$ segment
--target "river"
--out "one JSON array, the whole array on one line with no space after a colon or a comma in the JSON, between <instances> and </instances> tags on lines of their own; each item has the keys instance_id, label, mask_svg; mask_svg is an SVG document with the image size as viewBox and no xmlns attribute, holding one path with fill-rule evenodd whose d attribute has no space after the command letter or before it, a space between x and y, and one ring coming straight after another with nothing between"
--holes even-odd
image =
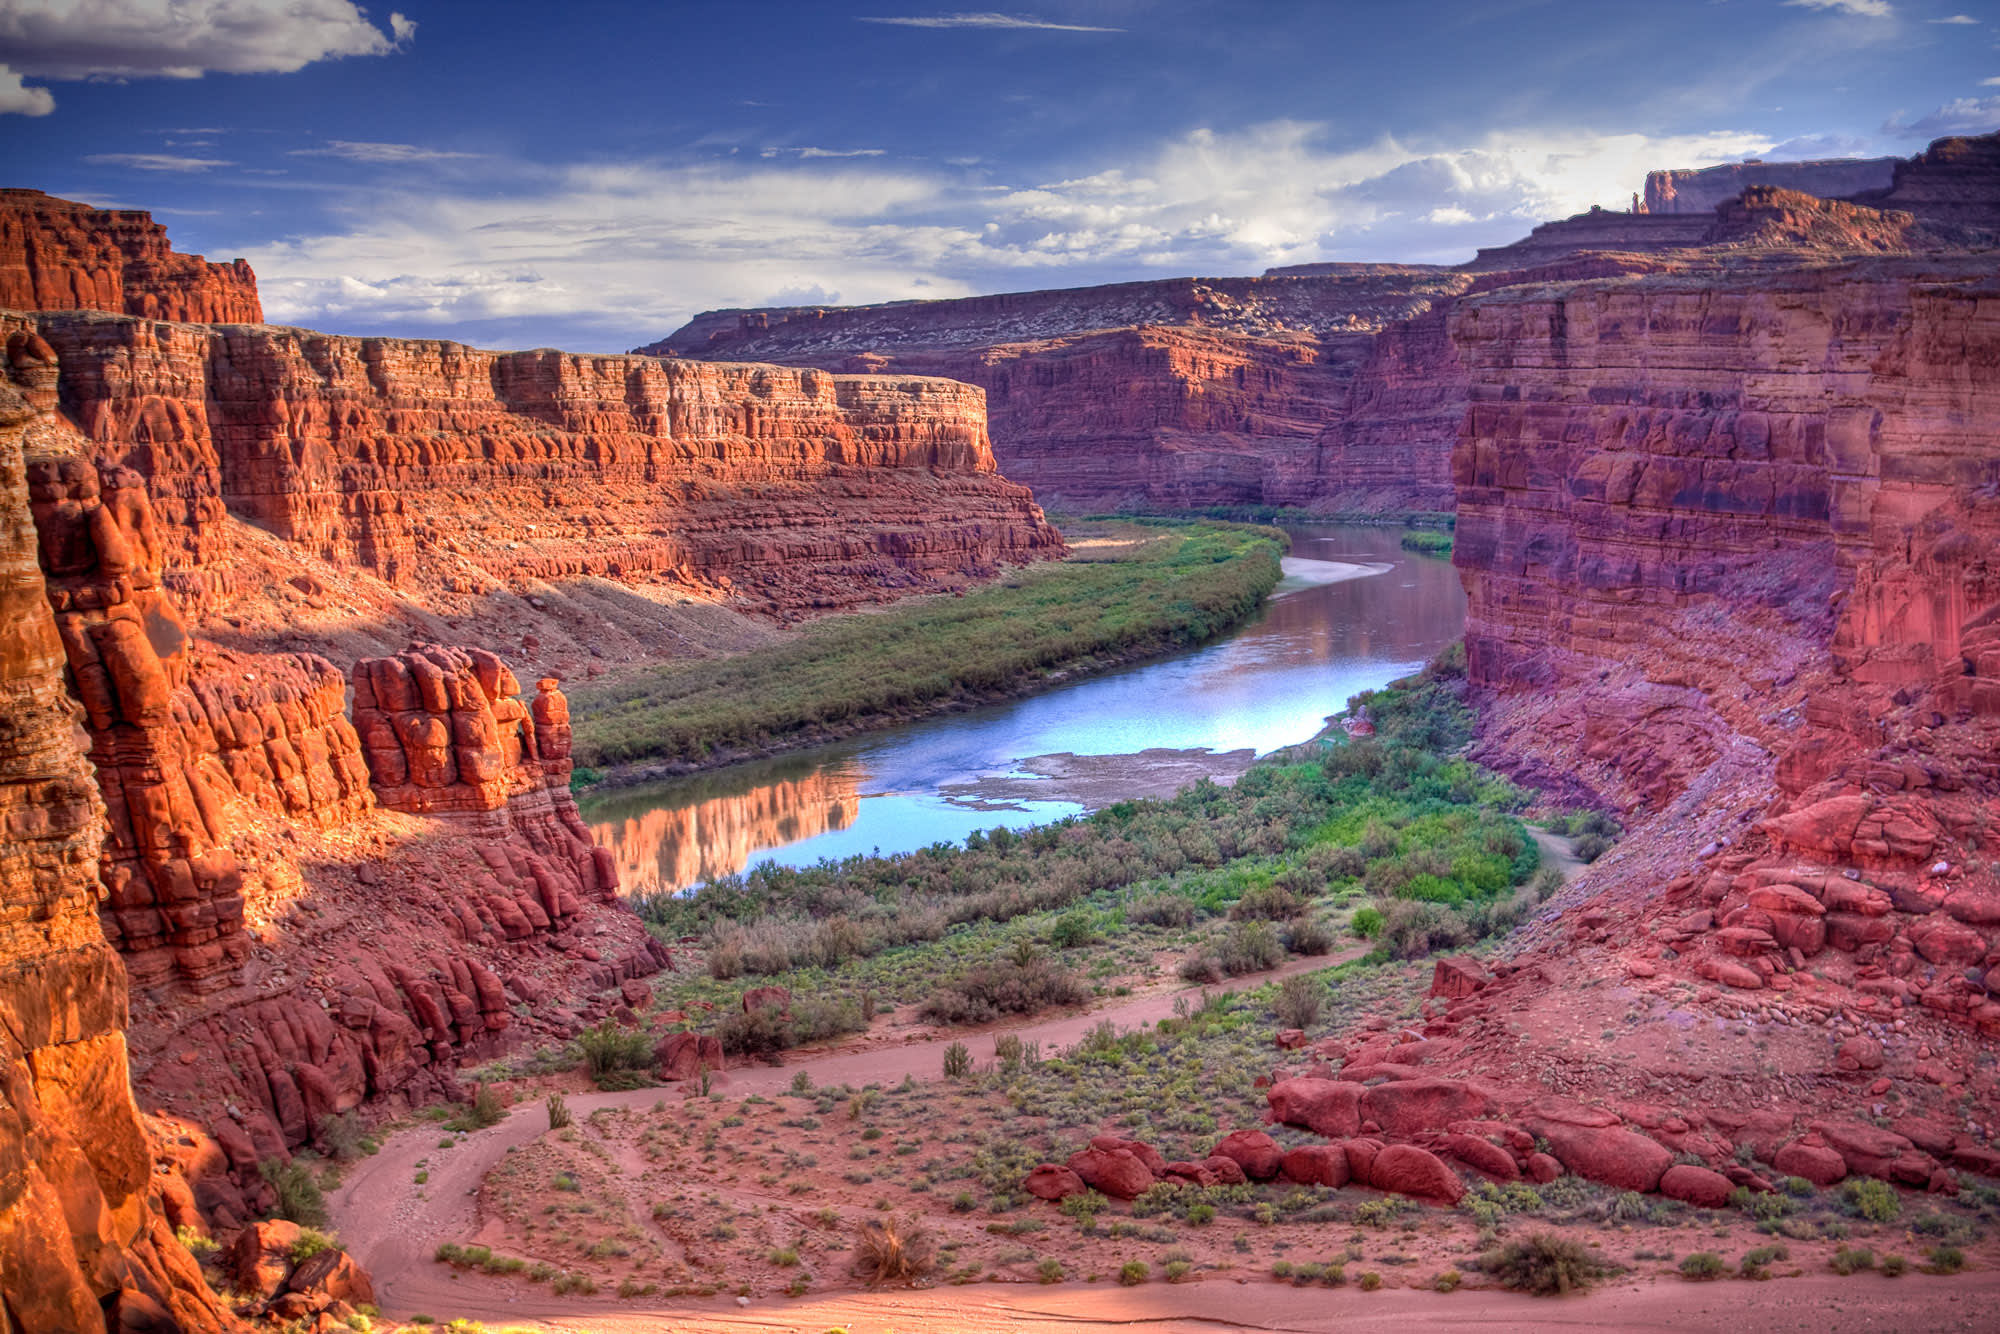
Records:
<instances>
[{"instance_id":1,"label":"river","mask_svg":"<svg viewBox=\"0 0 2000 1334\"><path fill-rule=\"evenodd\" d=\"M1448 561L1402 551L1398 527L1294 526L1285 579L1256 618L1212 645L1065 683L1020 700L937 717L863 737L662 784L613 790L580 803L595 842L612 850L627 892L683 888L769 860L797 866L860 853L905 851L1002 825L1019 829L1133 796L1164 795L1205 774L1229 782L1254 756L1309 738L1355 694L1412 672L1462 632L1466 599Z\"/></svg>"}]
</instances>

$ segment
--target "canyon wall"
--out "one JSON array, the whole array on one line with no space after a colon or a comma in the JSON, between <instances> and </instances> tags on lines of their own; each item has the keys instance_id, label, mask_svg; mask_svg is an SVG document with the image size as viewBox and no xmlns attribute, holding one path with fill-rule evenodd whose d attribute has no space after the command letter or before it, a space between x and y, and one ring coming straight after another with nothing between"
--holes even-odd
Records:
<instances>
[{"instance_id":1,"label":"canyon wall","mask_svg":"<svg viewBox=\"0 0 2000 1334\"><path fill-rule=\"evenodd\" d=\"M610 586L637 626L666 603L696 599L787 617L953 585L1062 550L1026 490L996 475L978 390L936 379L534 352L494 354L444 342L338 338L296 329L192 326L80 313L32 317L62 363L61 406L100 458L144 478L160 517L166 583L200 621L235 618L293 629L296 643L362 654L368 646L339 634L390 601L456 619L485 616L542 669L575 669L585 654L576 622L617 621L597 605L546 616L537 601L583 586ZM419 617L408 633L436 636L443 628ZM539 661L524 634L549 646Z\"/></svg>"},{"instance_id":2,"label":"canyon wall","mask_svg":"<svg viewBox=\"0 0 2000 1334\"><path fill-rule=\"evenodd\" d=\"M1655 172L1648 182L1651 211L1595 210L1539 226L1517 243L1485 249L1459 268L1323 263L1273 269L1260 278L1187 278L1079 289L842 308L807 307L711 311L641 351L707 359L740 357L838 369L903 369L958 378L986 388L993 447L1002 469L1048 503L1069 509L1282 506L1329 512L1451 509L1450 451L1468 401L1467 378L1446 332L1453 305L1473 294L1524 284L1761 262L1795 265L1800 251L1834 254L1990 248L2000 227L2000 136L1941 140L1915 159L1735 165L1696 172ZM1854 204L1829 203L1827 194L1864 196Z\"/></svg>"},{"instance_id":3,"label":"canyon wall","mask_svg":"<svg viewBox=\"0 0 2000 1334\"><path fill-rule=\"evenodd\" d=\"M744 357L853 370L904 370L965 380L986 390L989 428L1001 470L1050 504L1072 509L1189 509L1220 505L1429 509L1448 508L1448 431L1437 435L1438 424L1457 415L1451 392L1460 383L1438 320L1424 321L1469 284L1464 276L1425 266L1332 265L1256 278L1193 279L872 307L710 312L643 352L705 357Z\"/></svg>"},{"instance_id":4,"label":"canyon wall","mask_svg":"<svg viewBox=\"0 0 2000 1334\"><path fill-rule=\"evenodd\" d=\"M1454 459L1460 506L1455 557L1468 591L1467 662L1491 704L1481 755L1573 797L1613 805L1647 828L1649 864L1611 891L1634 912L1673 919L1679 972L1739 989L1795 988L1802 967L1870 1015L1909 1005L2000 1036L1988 970L2000 965L2000 880L1979 852L2000 802L2000 653L2000 458L1991 441L2000 406L2000 291L1990 255L1931 255L1507 288L1461 302L1452 333L1471 378L1471 405Z\"/></svg>"},{"instance_id":5,"label":"canyon wall","mask_svg":"<svg viewBox=\"0 0 2000 1334\"><path fill-rule=\"evenodd\" d=\"M211 323L262 323L262 310L254 275L246 261L212 265L197 255L176 254L167 242L164 228L143 211L97 209L28 189L0 189L0 309L43 310L100 309L153 319Z\"/></svg>"},{"instance_id":6,"label":"canyon wall","mask_svg":"<svg viewBox=\"0 0 2000 1334\"><path fill-rule=\"evenodd\" d=\"M1750 161L1699 169L1655 170L1646 175L1643 199L1644 210L1652 215L1675 214L1712 215L1719 205L1742 194L1748 186L1772 186L1830 199L1843 199L1890 187L1899 158L1888 157L1868 159L1835 159L1788 162Z\"/></svg>"},{"instance_id":7,"label":"canyon wall","mask_svg":"<svg viewBox=\"0 0 2000 1334\"><path fill-rule=\"evenodd\" d=\"M0 1324L9 1329L90 1331L168 1327L192 1331L234 1327L166 1222L127 1068L127 993L124 968L99 926L96 904L104 806L76 740L77 726L64 681L65 649L39 572L37 531L29 510L24 442L48 386L36 376L0 377L0 830L0 1145ZM19 347L15 365L43 366L38 349Z\"/></svg>"}]
</instances>

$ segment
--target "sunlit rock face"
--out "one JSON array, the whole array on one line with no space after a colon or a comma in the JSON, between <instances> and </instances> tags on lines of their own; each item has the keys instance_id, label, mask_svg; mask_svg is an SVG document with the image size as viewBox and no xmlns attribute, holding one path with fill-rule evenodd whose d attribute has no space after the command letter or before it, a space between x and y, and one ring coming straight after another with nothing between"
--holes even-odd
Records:
<instances>
[{"instance_id":1,"label":"sunlit rock face","mask_svg":"<svg viewBox=\"0 0 2000 1334\"><path fill-rule=\"evenodd\" d=\"M262 323L263 316L254 275L246 261L212 265L199 256L174 253L163 228L144 211L98 209L28 189L0 189L0 310L104 310L159 320L210 323Z\"/></svg>"},{"instance_id":2,"label":"sunlit rock face","mask_svg":"<svg viewBox=\"0 0 2000 1334\"><path fill-rule=\"evenodd\" d=\"M24 445L46 399L47 348L17 338L0 385L0 831L0 1185L0 1292L13 1328L87 1331L129 1327L211 1330L233 1327L164 1219L126 1065L127 990L124 969L99 925L96 903L105 809L87 762L65 682L65 648L40 570L41 545L30 509Z\"/></svg>"},{"instance_id":3,"label":"sunlit rock face","mask_svg":"<svg viewBox=\"0 0 2000 1334\"><path fill-rule=\"evenodd\" d=\"M652 809L630 816L594 820L589 827L592 840L615 860L619 886L626 893L671 891L743 871L757 852L848 827L855 817L859 796L854 773L827 767L798 778L777 780L738 794L712 797L679 806Z\"/></svg>"}]
</instances>

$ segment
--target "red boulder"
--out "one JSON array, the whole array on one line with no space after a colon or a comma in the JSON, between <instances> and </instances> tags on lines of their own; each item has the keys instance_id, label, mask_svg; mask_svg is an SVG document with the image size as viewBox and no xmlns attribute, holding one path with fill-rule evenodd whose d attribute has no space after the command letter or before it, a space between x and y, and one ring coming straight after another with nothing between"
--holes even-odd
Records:
<instances>
[{"instance_id":1,"label":"red boulder","mask_svg":"<svg viewBox=\"0 0 2000 1334\"><path fill-rule=\"evenodd\" d=\"M1369 1181L1376 1189L1397 1193L1448 1206L1456 1204L1465 1193L1465 1187L1461 1179L1437 1157L1426 1150L1410 1145L1397 1144L1385 1147L1374 1157Z\"/></svg>"},{"instance_id":2,"label":"red boulder","mask_svg":"<svg viewBox=\"0 0 2000 1334\"><path fill-rule=\"evenodd\" d=\"M1072 1155L1067 1161L1067 1167L1091 1187L1112 1198L1129 1200L1143 1193L1155 1184L1154 1175L1138 1157L1124 1149L1103 1150L1091 1148Z\"/></svg>"},{"instance_id":3,"label":"red boulder","mask_svg":"<svg viewBox=\"0 0 2000 1334\"><path fill-rule=\"evenodd\" d=\"M1284 1155L1281 1170L1285 1179L1302 1185L1316 1185L1338 1188L1347 1184L1350 1178L1348 1159L1343 1148L1337 1145L1312 1145L1293 1149Z\"/></svg>"},{"instance_id":4,"label":"red boulder","mask_svg":"<svg viewBox=\"0 0 2000 1334\"><path fill-rule=\"evenodd\" d=\"M1704 1208L1717 1209L1726 1207L1735 1188L1727 1177L1706 1168L1687 1164L1677 1164L1668 1168L1659 1181L1659 1192L1669 1198Z\"/></svg>"},{"instance_id":5,"label":"red boulder","mask_svg":"<svg viewBox=\"0 0 2000 1334\"><path fill-rule=\"evenodd\" d=\"M1392 1082L1367 1088L1359 1102L1362 1119L1375 1121L1387 1135L1409 1136L1441 1128L1453 1122L1480 1118L1491 1109L1492 1099L1467 1081L1429 1077Z\"/></svg>"},{"instance_id":6,"label":"red boulder","mask_svg":"<svg viewBox=\"0 0 2000 1334\"><path fill-rule=\"evenodd\" d=\"M1024 1182L1026 1191L1037 1198L1049 1201L1059 1201L1070 1196L1084 1194L1088 1188L1083 1179L1070 1168L1053 1164L1043 1164L1029 1173Z\"/></svg>"},{"instance_id":7,"label":"red boulder","mask_svg":"<svg viewBox=\"0 0 2000 1334\"><path fill-rule=\"evenodd\" d=\"M1274 1116L1280 1123L1306 1129L1330 1138L1342 1138L1359 1133L1362 1118L1359 1106L1366 1088L1354 1082L1314 1078L1298 1078L1280 1081L1267 1091L1266 1098Z\"/></svg>"},{"instance_id":8,"label":"red boulder","mask_svg":"<svg viewBox=\"0 0 2000 1334\"><path fill-rule=\"evenodd\" d=\"M1261 1181L1274 1179L1281 1170L1284 1151L1269 1135L1261 1131L1238 1130L1225 1137L1214 1150L1214 1155L1235 1161L1248 1179Z\"/></svg>"}]
</instances>

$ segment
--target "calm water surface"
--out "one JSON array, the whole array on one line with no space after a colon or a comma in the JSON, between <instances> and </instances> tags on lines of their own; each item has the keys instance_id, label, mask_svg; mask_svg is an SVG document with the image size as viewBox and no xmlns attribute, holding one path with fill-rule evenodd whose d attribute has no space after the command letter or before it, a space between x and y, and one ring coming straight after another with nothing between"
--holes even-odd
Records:
<instances>
[{"instance_id":1,"label":"calm water surface","mask_svg":"<svg viewBox=\"0 0 2000 1334\"><path fill-rule=\"evenodd\" d=\"M1293 558L1381 566L1382 572L1326 585L1288 578L1256 619L1214 645L1054 688L1023 700L928 720L861 738L659 785L618 790L581 804L596 843L614 851L626 891L685 887L769 860L797 866L858 853L905 851L1002 825L1018 828L1080 811L1069 801L985 802L947 796L939 789L987 776L1020 773L1019 761L1047 754L1124 755L1151 748L1249 749L1262 753L1309 738L1353 695L1409 673L1461 633L1466 600L1449 563L1400 550L1398 528L1292 527Z\"/></svg>"}]
</instances>

